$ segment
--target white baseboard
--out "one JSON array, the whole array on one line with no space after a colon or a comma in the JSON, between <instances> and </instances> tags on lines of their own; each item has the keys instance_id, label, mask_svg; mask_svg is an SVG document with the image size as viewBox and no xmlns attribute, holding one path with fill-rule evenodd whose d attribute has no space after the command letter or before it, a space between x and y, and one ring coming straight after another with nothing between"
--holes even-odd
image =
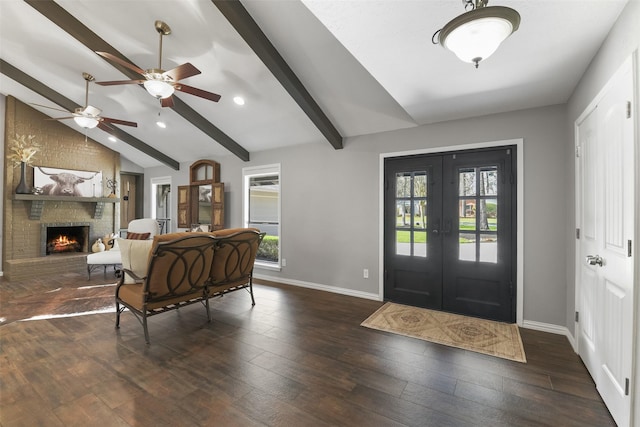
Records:
<instances>
[{"instance_id":1,"label":"white baseboard","mask_svg":"<svg viewBox=\"0 0 640 427\"><path fill-rule=\"evenodd\" d=\"M254 279L261 279L275 282L290 285L319 290L345 295L367 299L371 300L380 301L380 299L377 293L370 293L352 290L350 289L327 285L303 281L265 275L259 274L254 274Z\"/></svg>"},{"instance_id":2,"label":"white baseboard","mask_svg":"<svg viewBox=\"0 0 640 427\"><path fill-rule=\"evenodd\" d=\"M574 351L578 350L577 349L575 339L566 327L562 326L539 322L534 321L524 320L523 323L523 327L529 329L541 331L560 335L564 335L569 341Z\"/></svg>"}]
</instances>

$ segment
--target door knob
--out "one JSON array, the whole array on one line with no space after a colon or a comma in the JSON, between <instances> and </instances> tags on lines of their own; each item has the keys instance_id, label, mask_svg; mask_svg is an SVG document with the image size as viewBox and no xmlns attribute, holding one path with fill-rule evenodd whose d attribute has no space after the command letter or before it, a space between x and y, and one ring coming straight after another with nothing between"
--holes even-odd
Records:
<instances>
[{"instance_id":1,"label":"door knob","mask_svg":"<svg viewBox=\"0 0 640 427\"><path fill-rule=\"evenodd\" d=\"M602 267L603 265L604 260L601 256L597 255L587 255L586 257L586 261L588 265L598 265Z\"/></svg>"}]
</instances>

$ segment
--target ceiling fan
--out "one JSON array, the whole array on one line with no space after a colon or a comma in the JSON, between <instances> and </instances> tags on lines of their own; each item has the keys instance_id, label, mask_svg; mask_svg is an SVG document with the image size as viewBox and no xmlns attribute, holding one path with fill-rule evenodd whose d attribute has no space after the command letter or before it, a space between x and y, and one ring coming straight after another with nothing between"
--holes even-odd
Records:
<instances>
[{"instance_id":1,"label":"ceiling fan","mask_svg":"<svg viewBox=\"0 0 640 427\"><path fill-rule=\"evenodd\" d=\"M144 79L117 81L96 82L97 84L105 86L111 85L130 84L143 84L148 93L160 100L162 107L169 107L173 106L173 101L172 96L175 90L187 93L216 102L222 97L217 94L183 84L178 81L202 73L195 66L190 63L185 63L167 71L162 69L162 44L163 36L171 34L171 28L164 22L159 20L155 22L155 27L160 36L158 68L153 68L144 70L112 54L105 52L95 52L101 56L120 65L130 69L141 75Z\"/></svg>"},{"instance_id":2,"label":"ceiling fan","mask_svg":"<svg viewBox=\"0 0 640 427\"><path fill-rule=\"evenodd\" d=\"M97 126L105 130L110 130L105 124L106 123L118 124L128 126L137 127L137 123L134 122L100 116L101 110L88 104L89 82L95 80L93 76L83 71L83 76L86 82L85 101L85 107L80 107L71 112L71 116L47 119L50 120L56 120L73 119L80 127L87 129L91 129ZM31 104L38 106L64 112L68 112L70 111L37 104Z\"/></svg>"}]
</instances>

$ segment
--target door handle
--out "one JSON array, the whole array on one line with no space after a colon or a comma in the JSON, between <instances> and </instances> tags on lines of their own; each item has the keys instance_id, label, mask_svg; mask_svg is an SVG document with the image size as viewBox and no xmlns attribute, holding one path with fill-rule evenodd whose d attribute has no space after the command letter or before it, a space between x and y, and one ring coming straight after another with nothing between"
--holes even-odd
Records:
<instances>
[{"instance_id":1,"label":"door handle","mask_svg":"<svg viewBox=\"0 0 640 427\"><path fill-rule=\"evenodd\" d=\"M586 258L586 263L589 265L598 265L602 267L604 263L604 259L601 256L597 255L587 255Z\"/></svg>"}]
</instances>

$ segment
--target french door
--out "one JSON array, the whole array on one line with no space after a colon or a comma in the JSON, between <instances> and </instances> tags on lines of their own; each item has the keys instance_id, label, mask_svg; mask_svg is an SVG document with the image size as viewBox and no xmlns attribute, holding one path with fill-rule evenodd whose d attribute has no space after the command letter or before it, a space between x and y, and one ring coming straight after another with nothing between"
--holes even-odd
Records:
<instances>
[{"instance_id":1,"label":"french door","mask_svg":"<svg viewBox=\"0 0 640 427\"><path fill-rule=\"evenodd\" d=\"M515 146L496 149L456 152L437 155L423 155L385 159L384 240L385 254L384 299L400 303L508 322L515 322L515 237Z\"/></svg>"}]
</instances>

